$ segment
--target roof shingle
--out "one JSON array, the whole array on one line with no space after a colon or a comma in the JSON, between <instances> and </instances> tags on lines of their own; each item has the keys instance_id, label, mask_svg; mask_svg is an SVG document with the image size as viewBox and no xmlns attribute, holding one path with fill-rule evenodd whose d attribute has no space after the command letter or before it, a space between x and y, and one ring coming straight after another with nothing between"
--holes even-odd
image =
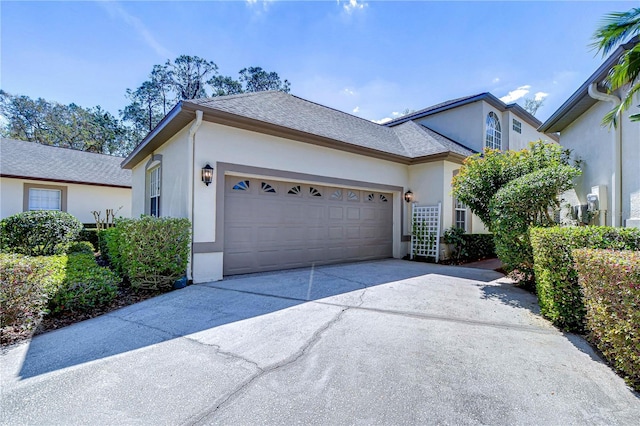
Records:
<instances>
[{"instance_id":1,"label":"roof shingle","mask_svg":"<svg viewBox=\"0 0 640 426\"><path fill-rule=\"evenodd\" d=\"M32 142L1 138L0 143L0 175L66 182L73 182L98 185L126 187L132 187L131 171L122 169L119 164L124 160L120 157L50 146Z\"/></svg>"}]
</instances>

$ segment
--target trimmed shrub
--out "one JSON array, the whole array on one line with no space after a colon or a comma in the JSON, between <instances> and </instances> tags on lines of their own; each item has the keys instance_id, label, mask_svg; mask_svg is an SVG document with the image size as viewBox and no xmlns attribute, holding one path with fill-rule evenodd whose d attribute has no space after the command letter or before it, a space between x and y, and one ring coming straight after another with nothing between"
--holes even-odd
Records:
<instances>
[{"instance_id":1,"label":"trimmed shrub","mask_svg":"<svg viewBox=\"0 0 640 426\"><path fill-rule=\"evenodd\" d=\"M119 280L118 276L108 268L99 266L96 262L93 253L77 253L69 255L66 270L66 274L62 284L49 300L49 307L52 312L73 311L86 311L109 304L116 298Z\"/></svg>"},{"instance_id":2,"label":"trimmed shrub","mask_svg":"<svg viewBox=\"0 0 640 426\"><path fill-rule=\"evenodd\" d=\"M67 251L68 254L77 253L93 254L95 250L95 249L91 242L87 241L79 241L81 242L76 242L72 243Z\"/></svg>"},{"instance_id":3,"label":"trimmed shrub","mask_svg":"<svg viewBox=\"0 0 640 426\"><path fill-rule=\"evenodd\" d=\"M584 328L584 314L585 310L572 254L572 250L581 248L627 250L640 250L640 230L632 228L590 227L569 227L531 228L530 235L533 253L537 295L542 314L560 328L569 331L581 332Z\"/></svg>"},{"instance_id":4,"label":"trimmed shrub","mask_svg":"<svg viewBox=\"0 0 640 426\"><path fill-rule=\"evenodd\" d=\"M124 266L121 260L121 248L125 242L122 239L122 227L117 227L117 226L102 230L99 233L99 245L101 256L104 259L108 260L113 270L123 278L125 275ZM119 223L124 221L127 219L122 219L117 221Z\"/></svg>"},{"instance_id":5,"label":"trimmed shrub","mask_svg":"<svg viewBox=\"0 0 640 426\"><path fill-rule=\"evenodd\" d=\"M3 252L18 253L33 256L44 256L65 253L71 243L76 240L82 228L82 223L72 215L65 212L55 211L29 211L16 214L0 221L0 244Z\"/></svg>"},{"instance_id":6,"label":"trimmed shrub","mask_svg":"<svg viewBox=\"0 0 640 426\"><path fill-rule=\"evenodd\" d=\"M2 334L2 343L6 343L11 340L11 336L18 337L27 337L37 325L40 320L47 312L47 304L49 297L59 289L64 280L67 261L67 256L29 257L17 254L0 254L0 327Z\"/></svg>"},{"instance_id":7,"label":"trimmed shrub","mask_svg":"<svg viewBox=\"0 0 640 426\"><path fill-rule=\"evenodd\" d=\"M471 261L495 257L495 248L492 234L466 234L462 229L453 227L445 231L443 241L447 244L453 245L453 250L452 257L458 260Z\"/></svg>"},{"instance_id":8,"label":"trimmed shrub","mask_svg":"<svg viewBox=\"0 0 640 426\"><path fill-rule=\"evenodd\" d=\"M188 219L172 218L157 218L149 216L144 216L139 219L121 219L116 221L116 227L106 231L105 235L109 260L117 272L122 272L129 280L133 288L167 291L171 289L174 281L185 275L188 260L190 240L190 223Z\"/></svg>"},{"instance_id":9,"label":"trimmed shrub","mask_svg":"<svg viewBox=\"0 0 640 426\"><path fill-rule=\"evenodd\" d=\"M534 262L532 249L529 237L529 227L534 226L548 227L555 225L552 212L554 208L559 208L558 194L568 190L573 187L572 179L580 174L579 170L571 166L561 165L541 169L510 181L497 192L490 202L490 213L496 252L508 272L516 270L522 274L522 284L534 288Z\"/></svg>"},{"instance_id":10,"label":"trimmed shrub","mask_svg":"<svg viewBox=\"0 0 640 426\"><path fill-rule=\"evenodd\" d=\"M640 391L640 252L578 249L573 252L579 284L583 292L586 311L586 327L589 333L588 338L631 386Z\"/></svg>"},{"instance_id":11,"label":"trimmed shrub","mask_svg":"<svg viewBox=\"0 0 640 426\"><path fill-rule=\"evenodd\" d=\"M99 248L98 229L96 228L88 228L84 227L81 231L77 239L78 242L86 241L90 242L94 248Z\"/></svg>"}]
</instances>

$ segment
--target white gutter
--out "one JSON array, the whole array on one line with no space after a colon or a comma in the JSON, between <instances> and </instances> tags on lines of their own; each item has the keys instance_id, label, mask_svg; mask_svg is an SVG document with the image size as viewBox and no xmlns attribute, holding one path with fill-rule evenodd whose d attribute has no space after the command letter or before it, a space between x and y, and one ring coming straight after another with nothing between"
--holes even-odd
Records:
<instances>
[{"instance_id":1,"label":"white gutter","mask_svg":"<svg viewBox=\"0 0 640 426\"><path fill-rule=\"evenodd\" d=\"M621 128L622 120L618 119L618 124L613 130L612 134L614 147L613 155L614 165L614 174L612 177L612 188L611 192L612 200L611 214L612 220L612 226L617 227L621 226L622 192L621 182L622 184L621 173L622 164L621 157ZM592 98L600 101L613 103L614 108L620 105L621 101L617 96L603 93L597 90L597 83L593 82L588 86L588 93Z\"/></svg>"},{"instance_id":2,"label":"white gutter","mask_svg":"<svg viewBox=\"0 0 640 426\"><path fill-rule=\"evenodd\" d=\"M197 109L196 114L196 118L189 130L188 149L188 180L187 178L188 186L188 216L191 222L191 241L189 265L188 275L187 278L193 281L193 247L195 226L194 225L194 182L195 178L194 174L195 168L195 139L196 133L202 123L203 111Z\"/></svg>"}]
</instances>

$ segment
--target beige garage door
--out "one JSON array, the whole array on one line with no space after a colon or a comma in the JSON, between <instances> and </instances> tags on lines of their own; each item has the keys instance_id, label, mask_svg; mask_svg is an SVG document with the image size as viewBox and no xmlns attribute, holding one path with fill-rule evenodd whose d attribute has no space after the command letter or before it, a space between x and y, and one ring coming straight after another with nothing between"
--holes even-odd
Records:
<instances>
[{"instance_id":1,"label":"beige garage door","mask_svg":"<svg viewBox=\"0 0 640 426\"><path fill-rule=\"evenodd\" d=\"M392 257L392 195L387 193L241 177L227 176L225 182L224 274L228 275L293 268L322 264Z\"/></svg>"}]
</instances>

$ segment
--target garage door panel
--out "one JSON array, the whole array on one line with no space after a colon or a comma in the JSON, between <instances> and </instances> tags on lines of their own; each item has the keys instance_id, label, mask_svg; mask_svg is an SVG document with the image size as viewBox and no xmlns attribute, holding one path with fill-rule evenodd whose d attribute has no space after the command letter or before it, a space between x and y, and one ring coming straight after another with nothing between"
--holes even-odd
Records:
<instances>
[{"instance_id":1,"label":"garage door panel","mask_svg":"<svg viewBox=\"0 0 640 426\"><path fill-rule=\"evenodd\" d=\"M313 264L321 264L390 257L392 252L393 216L391 201L384 202L381 197L392 201L392 195L360 190L241 177L227 177L225 183L224 240L224 275L237 274L309 266Z\"/></svg>"}]
</instances>

